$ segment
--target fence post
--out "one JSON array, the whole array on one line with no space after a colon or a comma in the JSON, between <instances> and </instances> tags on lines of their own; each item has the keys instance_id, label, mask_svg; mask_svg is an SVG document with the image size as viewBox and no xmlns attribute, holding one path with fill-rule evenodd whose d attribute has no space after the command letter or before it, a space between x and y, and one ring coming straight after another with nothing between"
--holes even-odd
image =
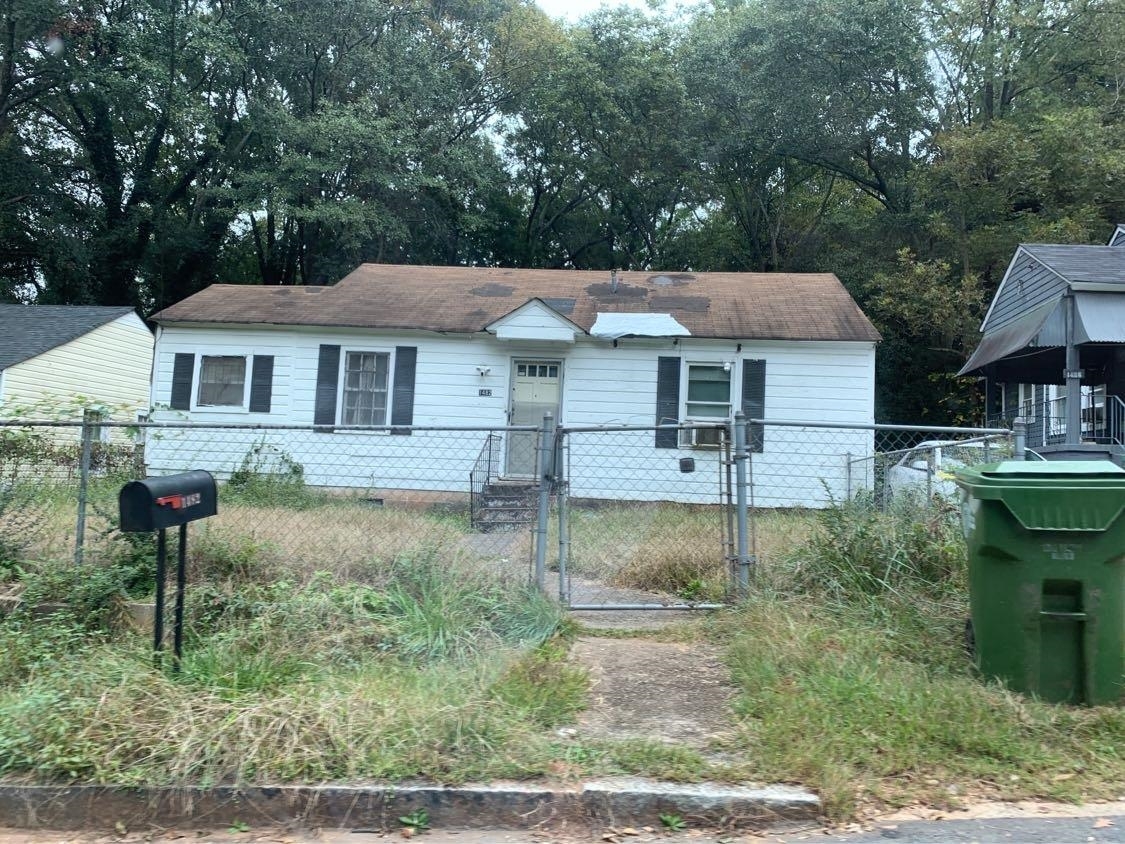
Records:
<instances>
[{"instance_id":1,"label":"fence post","mask_svg":"<svg viewBox=\"0 0 1125 844\"><path fill-rule=\"evenodd\" d=\"M1016 417L1013 422L1013 436L1014 440L1013 447L1014 452L1013 459L1019 461L1026 460L1027 440L1027 424L1022 417Z\"/></svg>"},{"instance_id":2,"label":"fence post","mask_svg":"<svg viewBox=\"0 0 1125 844\"><path fill-rule=\"evenodd\" d=\"M150 422L149 415L145 413L138 413L137 422L142 424L137 427L134 439L133 458L133 471L134 477L139 478L145 477L145 452L147 444L147 428L143 427L143 423Z\"/></svg>"},{"instance_id":3,"label":"fence post","mask_svg":"<svg viewBox=\"0 0 1125 844\"><path fill-rule=\"evenodd\" d=\"M98 424L103 420L103 414L99 411L86 408L83 412L83 421L81 431L81 452L79 472L79 481L74 562L77 567L83 563L89 476L94 439Z\"/></svg>"},{"instance_id":4,"label":"fence post","mask_svg":"<svg viewBox=\"0 0 1125 844\"><path fill-rule=\"evenodd\" d=\"M933 477L936 469L935 460L935 449L930 447L927 451L926 490L926 505L929 506L933 503Z\"/></svg>"},{"instance_id":5,"label":"fence post","mask_svg":"<svg viewBox=\"0 0 1125 844\"><path fill-rule=\"evenodd\" d=\"M560 603L564 606L568 606L570 602L570 587L568 570L570 542L569 521L569 474L567 470L565 432L556 431L557 447L555 453L555 478L557 493L558 519L558 567L559 587L558 591Z\"/></svg>"},{"instance_id":6,"label":"fence post","mask_svg":"<svg viewBox=\"0 0 1125 844\"><path fill-rule=\"evenodd\" d=\"M846 500L850 501L852 497L852 454L850 451L845 453L846 469Z\"/></svg>"},{"instance_id":7,"label":"fence post","mask_svg":"<svg viewBox=\"0 0 1125 844\"><path fill-rule=\"evenodd\" d=\"M543 417L542 427L538 433L538 451L537 458L539 493L535 548L535 582L540 591L547 593L545 580L550 496L551 491L552 457L554 442L554 420L552 414L548 412Z\"/></svg>"},{"instance_id":8,"label":"fence post","mask_svg":"<svg viewBox=\"0 0 1125 844\"><path fill-rule=\"evenodd\" d=\"M738 567L738 576L737 589L739 597L744 597L748 594L751 571L751 564L748 545L749 539L747 497L747 464L749 457L747 446L747 427L745 414L740 409L734 416L734 432L736 480L737 563Z\"/></svg>"}]
</instances>

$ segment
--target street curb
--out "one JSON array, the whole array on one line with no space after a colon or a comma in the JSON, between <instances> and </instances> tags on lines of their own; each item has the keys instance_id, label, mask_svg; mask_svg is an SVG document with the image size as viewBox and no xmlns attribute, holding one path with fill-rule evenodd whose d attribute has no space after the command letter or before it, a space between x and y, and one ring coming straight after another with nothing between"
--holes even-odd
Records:
<instances>
[{"instance_id":1,"label":"street curb","mask_svg":"<svg viewBox=\"0 0 1125 844\"><path fill-rule=\"evenodd\" d=\"M678 784L638 778L613 778L587 781L569 788L526 783L503 783L449 787L427 784L363 786L311 786L184 788L131 788L92 786L0 786L0 826L67 831L86 830L142 829L148 826L183 826L218 827L244 823L252 827L296 825L307 828L390 830L401 826L397 818L424 808L433 827L451 829L622 826L660 826L660 814L675 814L691 825L747 829L762 828L784 821L813 819L820 814L820 799L804 789L787 786L744 787L715 784Z\"/></svg>"}]
</instances>

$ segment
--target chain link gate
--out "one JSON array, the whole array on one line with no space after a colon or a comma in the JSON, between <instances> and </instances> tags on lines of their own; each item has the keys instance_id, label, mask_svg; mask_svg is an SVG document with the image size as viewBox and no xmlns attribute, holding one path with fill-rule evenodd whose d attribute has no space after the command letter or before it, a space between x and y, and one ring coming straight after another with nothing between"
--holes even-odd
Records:
<instances>
[{"instance_id":1,"label":"chain link gate","mask_svg":"<svg viewBox=\"0 0 1125 844\"><path fill-rule=\"evenodd\" d=\"M556 588L560 603L572 610L675 610L717 608L727 603L735 587L735 487L731 429L725 424L702 425L585 427L560 427L555 433L554 471L556 512L550 544L557 548L557 564L548 577L548 592Z\"/></svg>"}]
</instances>

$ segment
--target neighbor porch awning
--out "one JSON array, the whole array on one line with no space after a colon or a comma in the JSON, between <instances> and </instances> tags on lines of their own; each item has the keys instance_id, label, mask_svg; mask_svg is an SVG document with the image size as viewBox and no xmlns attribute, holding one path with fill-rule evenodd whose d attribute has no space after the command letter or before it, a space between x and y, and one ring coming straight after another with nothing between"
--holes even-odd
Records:
<instances>
[{"instance_id":1,"label":"neighbor porch awning","mask_svg":"<svg viewBox=\"0 0 1125 844\"><path fill-rule=\"evenodd\" d=\"M980 343L958 375L981 374L983 368L1031 345L1047 321L1061 304L1061 299L1053 299L1032 309L1015 321L997 330L984 335Z\"/></svg>"}]
</instances>

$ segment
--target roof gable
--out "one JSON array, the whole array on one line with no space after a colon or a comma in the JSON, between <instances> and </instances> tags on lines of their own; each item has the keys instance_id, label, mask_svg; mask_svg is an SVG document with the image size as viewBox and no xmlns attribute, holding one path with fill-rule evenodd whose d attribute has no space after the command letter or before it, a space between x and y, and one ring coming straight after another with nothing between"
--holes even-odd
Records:
<instances>
[{"instance_id":1,"label":"roof gable","mask_svg":"<svg viewBox=\"0 0 1125 844\"><path fill-rule=\"evenodd\" d=\"M128 307L23 305L0 305L0 370L19 364L69 342L127 314L133 313L133 309Z\"/></svg>"},{"instance_id":2,"label":"roof gable","mask_svg":"<svg viewBox=\"0 0 1125 844\"><path fill-rule=\"evenodd\" d=\"M1125 223L1117 225L1115 230L1109 241L1108 245L1114 247L1121 247L1125 246Z\"/></svg>"},{"instance_id":3,"label":"roof gable","mask_svg":"<svg viewBox=\"0 0 1125 844\"><path fill-rule=\"evenodd\" d=\"M502 340L530 340L574 343L577 333L584 333L582 328L548 305L540 298L532 298L506 315L485 326L485 330Z\"/></svg>"},{"instance_id":4,"label":"roof gable","mask_svg":"<svg viewBox=\"0 0 1125 844\"><path fill-rule=\"evenodd\" d=\"M190 323L301 325L466 334L477 333L534 298L587 332L600 313L669 313L695 337L746 339L879 341L878 333L837 278L833 274L676 273L618 272L551 270L363 264L334 286L308 293L312 288L269 288L258 286L215 285L153 316L161 324Z\"/></svg>"},{"instance_id":5,"label":"roof gable","mask_svg":"<svg viewBox=\"0 0 1125 844\"><path fill-rule=\"evenodd\" d=\"M1047 299L1061 295L1069 290L1091 289L1092 284L1100 290L1125 290L1125 248L1105 246L1035 244L1021 244L1017 248L979 329L987 333L1002 327Z\"/></svg>"}]
</instances>

